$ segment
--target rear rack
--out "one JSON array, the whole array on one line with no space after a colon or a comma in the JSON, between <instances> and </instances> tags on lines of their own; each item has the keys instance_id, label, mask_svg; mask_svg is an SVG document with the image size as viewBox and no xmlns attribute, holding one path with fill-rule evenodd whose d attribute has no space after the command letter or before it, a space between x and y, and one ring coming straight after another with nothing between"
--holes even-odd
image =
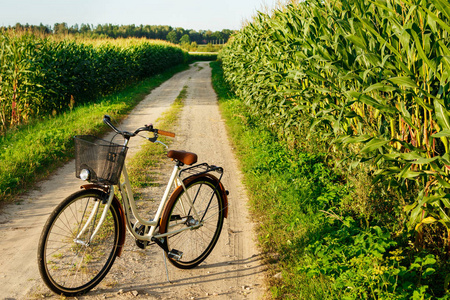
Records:
<instances>
[{"instance_id":1,"label":"rear rack","mask_svg":"<svg viewBox=\"0 0 450 300\"><path fill-rule=\"evenodd\" d=\"M208 165L207 163L200 163L202 164L194 165L194 166L182 169L179 173L179 177L185 176L184 177L184 178L195 175L200 175L205 174L211 172L216 172L220 174L219 181L219 183L223 175L223 168L221 167L216 166L212 165Z\"/></svg>"}]
</instances>

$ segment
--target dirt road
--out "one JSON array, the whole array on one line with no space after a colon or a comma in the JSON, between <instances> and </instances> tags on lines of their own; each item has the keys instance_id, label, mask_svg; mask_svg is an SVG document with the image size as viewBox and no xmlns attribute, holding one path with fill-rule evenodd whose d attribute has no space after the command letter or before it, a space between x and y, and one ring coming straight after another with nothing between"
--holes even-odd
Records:
<instances>
[{"instance_id":1,"label":"dirt road","mask_svg":"<svg viewBox=\"0 0 450 300\"><path fill-rule=\"evenodd\" d=\"M241 182L241 177L230 145L227 139L224 123L218 110L216 96L211 86L210 79L211 71L207 62L193 64L189 70L179 73L151 93L135 108L121 125L121 129L130 130L156 120L170 105L186 84L188 93L175 140L171 147L173 149L190 151L198 154L199 162L206 162L224 167L225 173L223 183L230 192L229 201L229 215L225 222L219 241L212 253L201 265L192 270L180 270L168 265L171 283L167 283L162 251L156 245L143 250L138 248L128 233L124 253L116 261L111 270L99 286L86 295L77 299L129 299L133 298L152 299L260 299L264 292L263 282L264 270L258 250L255 246L253 226L247 212L247 198ZM81 181L74 176L74 161L59 170L49 179L40 183L36 189L21 198L18 203L5 207L0 215L0 299L60 298L48 290L39 277L36 259L37 244L43 226L52 209L64 198L79 188ZM167 169L172 167L169 159L166 165L156 171L163 182ZM139 149L139 143L144 139L135 139L129 152L129 157ZM152 188L148 191L153 195L160 195L158 188Z\"/></svg>"}]
</instances>

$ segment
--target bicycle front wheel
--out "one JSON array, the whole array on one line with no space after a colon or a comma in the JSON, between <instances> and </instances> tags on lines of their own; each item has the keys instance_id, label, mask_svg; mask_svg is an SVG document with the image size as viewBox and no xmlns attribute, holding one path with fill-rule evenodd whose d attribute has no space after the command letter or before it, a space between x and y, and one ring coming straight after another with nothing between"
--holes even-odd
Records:
<instances>
[{"instance_id":1,"label":"bicycle front wheel","mask_svg":"<svg viewBox=\"0 0 450 300\"><path fill-rule=\"evenodd\" d=\"M105 220L93 238L93 233L99 222L105 206L104 201L109 196L101 191L92 189L78 192L73 194L67 198L53 211L44 227L40 240L38 250L38 263L41 276L46 285L55 293L67 296L74 296L86 293L98 284L108 272L114 262L118 248L118 244L121 226L118 208L112 204L106 214Z\"/></svg>"},{"instance_id":2,"label":"bicycle front wheel","mask_svg":"<svg viewBox=\"0 0 450 300\"><path fill-rule=\"evenodd\" d=\"M186 184L186 190L182 189L175 191L168 203L162 219L160 233L175 232L174 234L164 238L170 252L166 254L171 263L178 268L187 269L195 267L199 264L210 254L216 243L220 235L223 223L224 215L224 211L223 202L218 187L218 182L208 177L204 176L195 179ZM189 226L188 230L177 232L177 230L184 229Z\"/></svg>"}]
</instances>

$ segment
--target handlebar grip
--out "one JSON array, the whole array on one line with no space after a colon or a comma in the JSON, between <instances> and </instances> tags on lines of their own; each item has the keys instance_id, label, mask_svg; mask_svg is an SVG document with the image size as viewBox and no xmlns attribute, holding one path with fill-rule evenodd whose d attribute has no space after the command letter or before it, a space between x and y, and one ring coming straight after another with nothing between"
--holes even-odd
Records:
<instances>
[{"instance_id":1,"label":"handlebar grip","mask_svg":"<svg viewBox=\"0 0 450 300\"><path fill-rule=\"evenodd\" d=\"M158 134L171 137L175 137L175 133L170 132L161 130L158 129L157 132Z\"/></svg>"}]
</instances>

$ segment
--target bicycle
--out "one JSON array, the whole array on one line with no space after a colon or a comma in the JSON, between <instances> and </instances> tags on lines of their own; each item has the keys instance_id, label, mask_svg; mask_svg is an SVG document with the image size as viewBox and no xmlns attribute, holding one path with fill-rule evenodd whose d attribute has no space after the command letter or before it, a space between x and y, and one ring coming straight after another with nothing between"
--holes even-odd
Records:
<instances>
[{"instance_id":1,"label":"bicycle","mask_svg":"<svg viewBox=\"0 0 450 300\"><path fill-rule=\"evenodd\" d=\"M75 136L75 145L76 177L88 182L81 186L81 190L70 195L57 206L48 218L41 235L38 248L38 262L40 274L44 282L53 292L67 296L74 296L86 293L100 283L112 266L116 257L121 255L127 230L135 239L137 245L142 248L155 244L163 249L167 277L169 281L166 259L177 268L187 269L195 267L207 258L213 249L220 235L224 219L228 212L227 192L221 182L223 168L204 163L195 165L198 156L190 152L170 150L167 155L175 164L166 188L153 219L147 220L141 217L137 209L126 167L124 163L130 138L140 136L151 142L166 145L157 139L159 135L174 137L173 133L157 129L150 125L138 128L133 133L119 130L113 125L109 116L105 115L103 120L116 134L110 142L93 136ZM112 141L118 134L124 138L123 144L117 144ZM139 135L141 131L153 133L151 138ZM115 186L122 199L122 204L115 193Z\"/></svg>"}]
</instances>

